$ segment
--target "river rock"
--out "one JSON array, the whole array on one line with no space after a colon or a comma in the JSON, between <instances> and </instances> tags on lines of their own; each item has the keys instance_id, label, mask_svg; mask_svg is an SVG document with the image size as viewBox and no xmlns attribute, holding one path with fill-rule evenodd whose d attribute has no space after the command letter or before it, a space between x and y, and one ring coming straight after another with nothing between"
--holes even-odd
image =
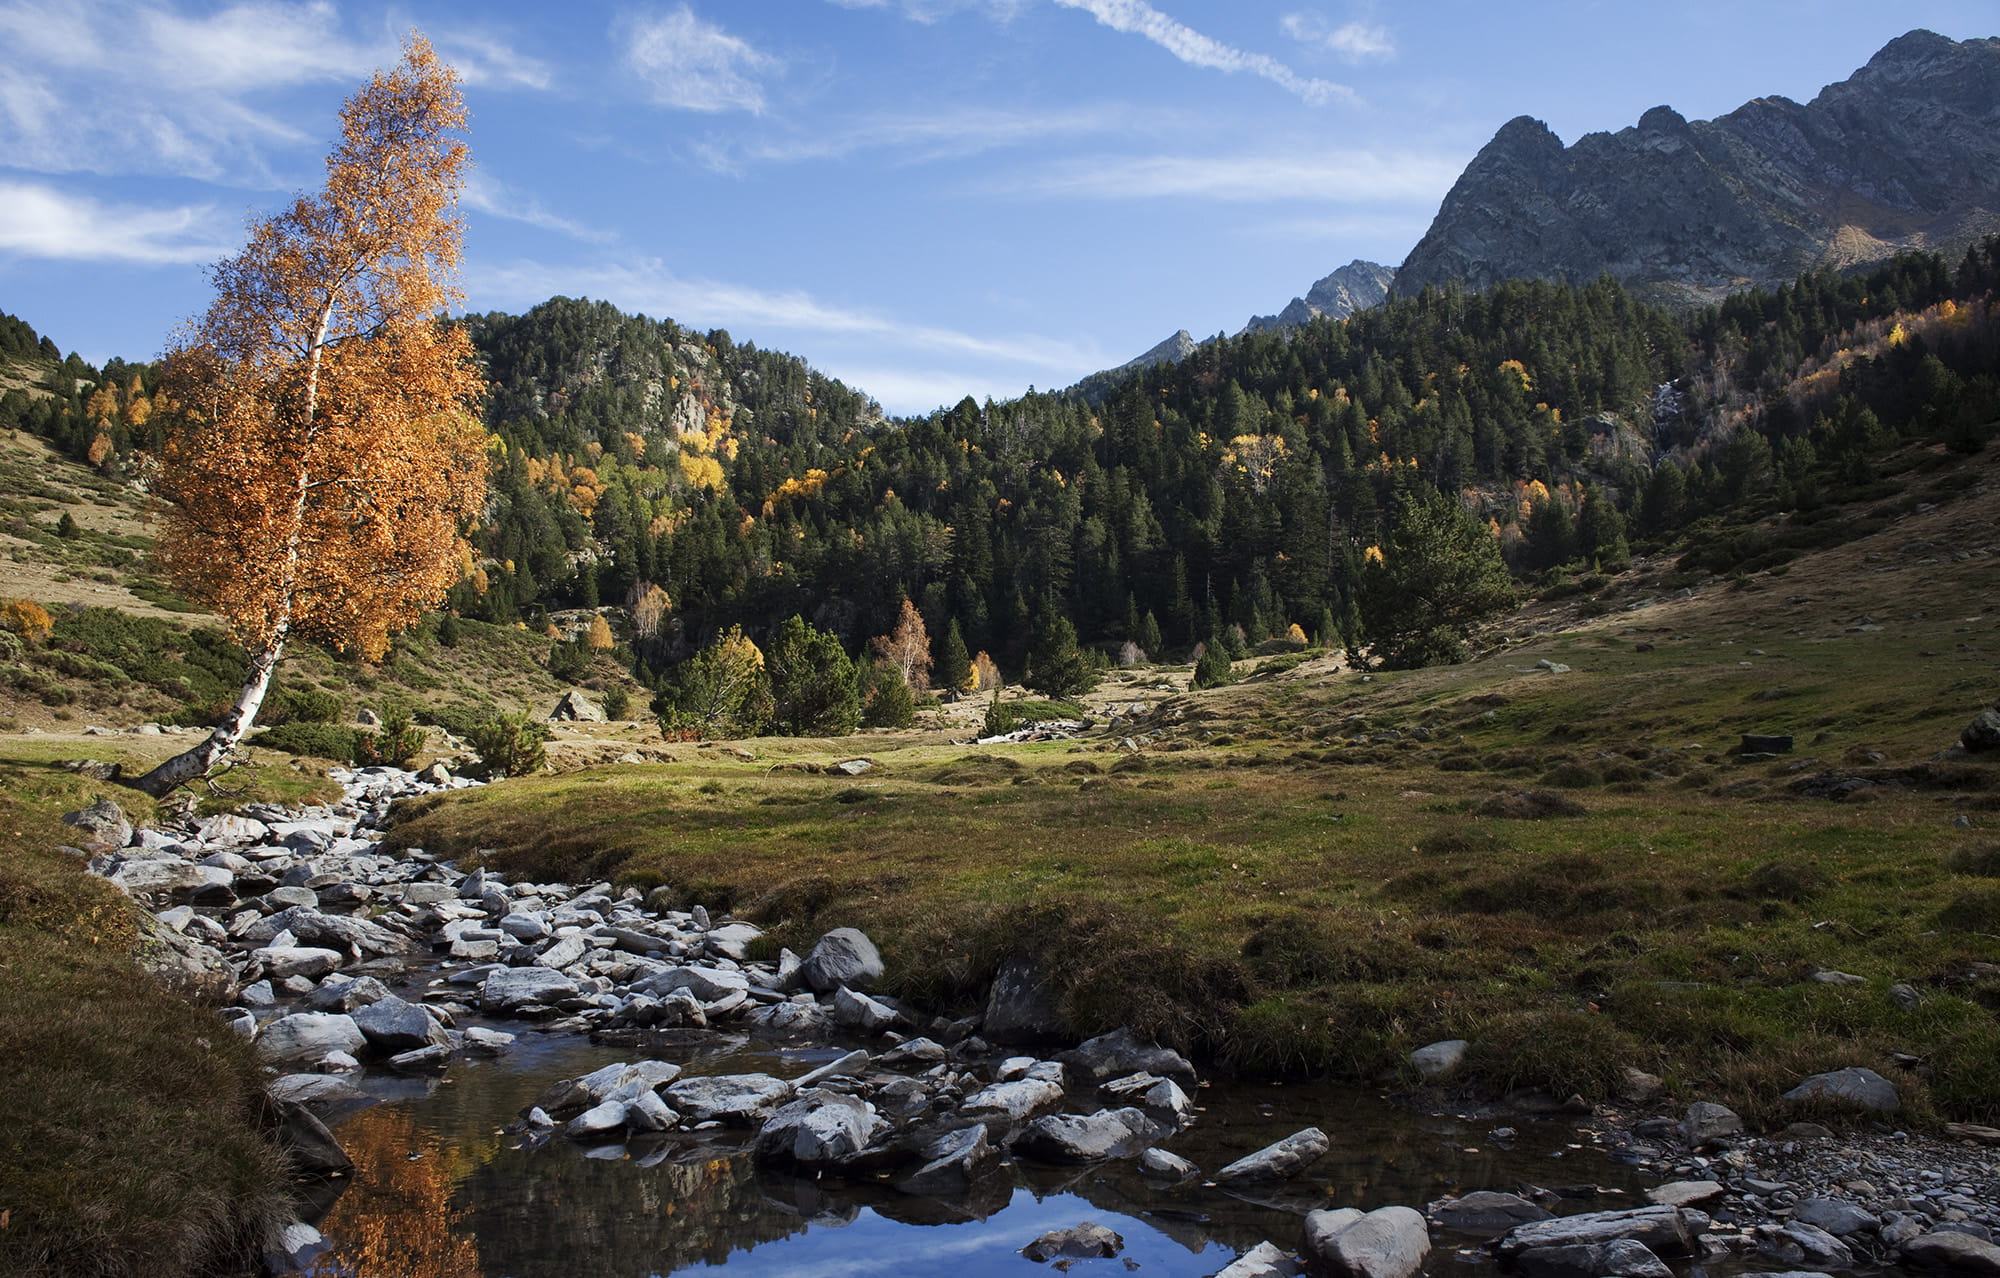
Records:
<instances>
[{"instance_id":1,"label":"river rock","mask_svg":"<svg viewBox=\"0 0 2000 1278\"><path fill-rule=\"evenodd\" d=\"M1139 1158L1140 1169L1148 1176L1163 1180L1184 1181L1200 1175L1200 1169L1196 1164L1181 1156L1157 1147L1152 1147L1143 1151Z\"/></svg>"},{"instance_id":2,"label":"river rock","mask_svg":"<svg viewBox=\"0 0 2000 1278\"><path fill-rule=\"evenodd\" d=\"M132 840L133 828L120 807L113 801L107 799L61 816L63 822L81 831L86 849L94 851L115 851L125 848Z\"/></svg>"},{"instance_id":3,"label":"river rock","mask_svg":"<svg viewBox=\"0 0 2000 1278\"><path fill-rule=\"evenodd\" d=\"M1042 1116L1028 1123L1013 1143L1016 1152L1049 1164L1075 1164L1101 1161L1134 1153L1158 1134L1158 1129L1142 1110L1129 1108L1102 1110L1087 1116L1063 1114Z\"/></svg>"},{"instance_id":4,"label":"river rock","mask_svg":"<svg viewBox=\"0 0 2000 1278\"><path fill-rule=\"evenodd\" d=\"M322 1175L349 1171L354 1167L353 1162L324 1123L304 1103L274 1098L279 1120L275 1134L279 1145L296 1171L308 1175Z\"/></svg>"},{"instance_id":5,"label":"river rock","mask_svg":"<svg viewBox=\"0 0 2000 1278\"><path fill-rule=\"evenodd\" d=\"M1236 1181L1266 1181L1288 1179L1324 1155L1330 1150L1330 1141L1324 1132L1315 1127L1309 1127L1227 1165L1215 1174L1215 1180L1220 1183Z\"/></svg>"},{"instance_id":6,"label":"river rock","mask_svg":"<svg viewBox=\"0 0 2000 1278\"><path fill-rule=\"evenodd\" d=\"M358 1009L392 996L386 986L378 979L367 975L350 979L330 978L301 1000L299 1006L306 1010L351 1014Z\"/></svg>"},{"instance_id":7,"label":"river rock","mask_svg":"<svg viewBox=\"0 0 2000 1278\"><path fill-rule=\"evenodd\" d=\"M1006 1044L1044 1041L1060 1035L1064 1027L1057 994L1037 961L1021 956L1011 956L1000 963L990 988L981 1027L982 1035L992 1042Z\"/></svg>"},{"instance_id":8,"label":"river rock","mask_svg":"<svg viewBox=\"0 0 2000 1278\"><path fill-rule=\"evenodd\" d=\"M867 1101L851 1095L816 1090L778 1107L765 1123L755 1142L755 1157L762 1162L793 1166L806 1170L837 1168L852 1163L889 1125Z\"/></svg>"},{"instance_id":9,"label":"river rock","mask_svg":"<svg viewBox=\"0 0 2000 1278\"><path fill-rule=\"evenodd\" d=\"M565 1124L563 1131L565 1135L578 1139L600 1135L623 1128L626 1122L626 1104L622 1101L606 1100L586 1110Z\"/></svg>"},{"instance_id":10,"label":"river rock","mask_svg":"<svg viewBox=\"0 0 2000 1278\"><path fill-rule=\"evenodd\" d=\"M899 1017L895 1009L864 994L857 993L842 984L833 993L833 1013L836 1024L865 1033L875 1033L894 1025Z\"/></svg>"},{"instance_id":11,"label":"river rock","mask_svg":"<svg viewBox=\"0 0 2000 1278\"><path fill-rule=\"evenodd\" d=\"M358 1053L365 1048L366 1038L350 1016L344 1014L303 1012L283 1017L265 1026L260 1033L256 1045L260 1059L272 1063L317 1063L333 1052Z\"/></svg>"},{"instance_id":12,"label":"river rock","mask_svg":"<svg viewBox=\"0 0 2000 1278\"><path fill-rule=\"evenodd\" d=\"M1272 1242L1265 1241L1245 1252L1229 1265L1215 1274L1212 1278L1297 1278L1301 1271L1295 1257Z\"/></svg>"},{"instance_id":13,"label":"river rock","mask_svg":"<svg viewBox=\"0 0 2000 1278\"><path fill-rule=\"evenodd\" d=\"M532 943L551 936L551 927L541 915L531 912L515 912L502 917L496 925L497 929L518 941ZM554 963L549 966L560 966Z\"/></svg>"},{"instance_id":14,"label":"river rock","mask_svg":"<svg viewBox=\"0 0 2000 1278\"><path fill-rule=\"evenodd\" d=\"M536 956L536 965L555 971L565 970L585 957L591 948L583 936L575 932L565 935L558 935Z\"/></svg>"},{"instance_id":15,"label":"river rock","mask_svg":"<svg viewBox=\"0 0 2000 1278\"><path fill-rule=\"evenodd\" d=\"M252 951L250 956L272 980L282 981L295 976L316 979L334 971L343 963L345 955L339 951L307 946L262 947Z\"/></svg>"},{"instance_id":16,"label":"river rock","mask_svg":"<svg viewBox=\"0 0 2000 1278\"><path fill-rule=\"evenodd\" d=\"M339 1076L315 1073L294 1073L279 1076L268 1083L266 1089L274 1101L294 1103L318 1110L325 1110L345 1103L365 1100L367 1096L351 1082Z\"/></svg>"},{"instance_id":17,"label":"river rock","mask_svg":"<svg viewBox=\"0 0 2000 1278\"><path fill-rule=\"evenodd\" d=\"M988 1085L967 1098L960 1108L960 1113L969 1118L1017 1123L1048 1113L1060 1106L1063 1100L1063 1090L1060 1085L1043 1080L1024 1078L1017 1080Z\"/></svg>"},{"instance_id":18,"label":"river rock","mask_svg":"<svg viewBox=\"0 0 2000 1278\"><path fill-rule=\"evenodd\" d=\"M184 901L196 898L212 888L227 890L234 878L225 870L201 866L173 856L123 858L107 877L129 896L164 898ZM233 898L233 893L222 898L224 903Z\"/></svg>"},{"instance_id":19,"label":"river rock","mask_svg":"<svg viewBox=\"0 0 2000 1278\"><path fill-rule=\"evenodd\" d=\"M1652 1251L1641 1243L1629 1238L1604 1242L1572 1244L1531 1249L1517 1255L1513 1261L1514 1268L1526 1278L1672 1278L1672 1270Z\"/></svg>"},{"instance_id":20,"label":"river rock","mask_svg":"<svg viewBox=\"0 0 2000 1278\"><path fill-rule=\"evenodd\" d=\"M1976 1278L2000 1278L2000 1246L1965 1233L1950 1231L1933 1231L1905 1241L1898 1247L1898 1258L1908 1265Z\"/></svg>"},{"instance_id":21,"label":"river rock","mask_svg":"<svg viewBox=\"0 0 2000 1278\"><path fill-rule=\"evenodd\" d=\"M710 929L703 937L703 944L710 953L738 962L747 961L749 945L763 935L762 929L748 923L734 922Z\"/></svg>"},{"instance_id":22,"label":"river rock","mask_svg":"<svg viewBox=\"0 0 2000 1278\"><path fill-rule=\"evenodd\" d=\"M817 1003L786 1001L758 1008L748 1014L746 1022L759 1033L770 1038L793 1040L824 1038L832 1031L833 1023L830 1011Z\"/></svg>"},{"instance_id":23,"label":"river rock","mask_svg":"<svg viewBox=\"0 0 2000 1278\"><path fill-rule=\"evenodd\" d=\"M1875 1231L1881 1226L1881 1218L1855 1204L1837 1199L1815 1197L1799 1201L1792 1207L1792 1217L1794 1221L1812 1225L1838 1237Z\"/></svg>"},{"instance_id":24,"label":"river rock","mask_svg":"<svg viewBox=\"0 0 2000 1278\"><path fill-rule=\"evenodd\" d=\"M1757 1251L1790 1264L1803 1264L1823 1269L1851 1267L1855 1262L1854 1254L1845 1244L1824 1230L1810 1224L1795 1220L1782 1225L1758 1225L1755 1231Z\"/></svg>"},{"instance_id":25,"label":"river rock","mask_svg":"<svg viewBox=\"0 0 2000 1278\"><path fill-rule=\"evenodd\" d=\"M1695 1238L1707 1230L1711 1218L1698 1210L1649 1205L1642 1208L1586 1213L1524 1224L1509 1231L1495 1245L1497 1253L1506 1260L1532 1249L1601 1243L1627 1239L1641 1243L1658 1256L1680 1256L1692 1254Z\"/></svg>"},{"instance_id":26,"label":"river rock","mask_svg":"<svg viewBox=\"0 0 2000 1278\"><path fill-rule=\"evenodd\" d=\"M1087 1040L1074 1049L1059 1054L1056 1058L1091 1083L1142 1072L1173 1078L1190 1087L1195 1083L1194 1067L1176 1051L1138 1039L1130 1028L1121 1028Z\"/></svg>"},{"instance_id":27,"label":"river rock","mask_svg":"<svg viewBox=\"0 0 2000 1278\"><path fill-rule=\"evenodd\" d=\"M1428 1205L1429 1216L1442 1228L1478 1233L1501 1232L1520 1224L1551 1219L1554 1213L1516 1194L1491 1191L1477 1191L1459 1197L1439 1200Z\"/></svg>"},{"instance_id":28,"label":"river rock","mask_svg":"<svg viewBox=\"0 0 2000 1278\"><path fill-rule=\"evenodd\" d=\"M684 989L703 1003L714 1003L732 995L744 994L750 983L744 973L713 968L681 966L667 969L633 987L640 991L662 997Z\"/></svg>"},{"instance_id":29,"label":"river rock","mask_svg":"<svg viewBox=\"0 0 2000 1278\"><path fill-rule=\"evenodd\" d=\"M138 937L133 950L134 962L168 988L193 998L213 1003L227 1002L235 995L237 980L236 970L221 950L165 925L148 915L137 916Z\"/></svg>"},{"instance_id":30,"label":"river rock","mask_svg":"<svg viewBox=\"0 0 2000 1278\"><path fill-rule=\"evenodd\" d=\"M1861 1067L1850 1068L1814 1075L1784 1094L1783 1099L1796 1103L1805 1102L1831 1103L1876 1112L1894 1112L1899 1108L1900 1100L1894 1084L1873 1070Z\"/></svg>"},{"instance_id":31,"label":"river rock","mask_svg":"<svg viewBox=\"0 0 2000 1278\"><path fill-rule=\"evenodd\" d=\"M266 944L282 932L291 931L298 944L382 955L400 954L415 948L414 942L378 923L348 916L324 914L306 907L291 907L268 916L247 928L240 939Z\"/></svg>"},{"instance_id":32,"label":"river rock","mask_svg":"<svg viewBox=\"0 0 2000 1278\"><path fill-rule=\"evenodd\" d=\"M1409 1054L1409 1061L1425 1081L1435 1081L1448 1077L1462 1064L1470 1045L1466 1039L1452 1039L1433 1043L1415 1050Z\"/></svg>"},{"instance_id":33,"label":"river rock","mask_svg":"<svg viewBox=\"0 0 2000 1278\"><path fill-rule=\"evenodd\" d=\"M197 837L203 844L251 844L261 841L270 833L266 824L253 818L237 814L223 814L204 818L196 824Z\"/></svg>"},{"instance_id":34,"label":"river rock","mask_svg":"<svg viewBox=\"0 0 2000 1278\"><path fill-rule=\"evenodd\" d=\"M992 1173L999 1165L1001 1152L991 1143L984 1125L974 1124L940 1136L922 1148L918 1156L924 1160L921 1166L894 1182L897 1188L909 1194L939 1197L953 1197L966 1193L974 1182Z\"/></svg>"},{"instance_id":35,"label":"river rock","mask_svg":"<svg viewBox=\"0 0 2000 1278\"><path fill-rule=\"evenodd\" d=\"M626 1111L625 1119L628 1129L637 1132L658 1132L670 1129L679 1122L680 1116L663 1101L657 1092L650 1090L643 1090L623 1102Z\"/></svg>"},{"instance_id":36,"label":"river rock","mask_svg":"<svg viewBox=\"0 0 2000 1278\"><path fill-rule=\"evenodd\" d=\"M490 1012L518 1015L530 1007L548 1007L563 1000L578 998L579 988L573 980L550 969L536 966L523 968L499 968L492 971L481 985L479 995L481 1005Z\"/></svg>"},{"instance_id":37,"label":"river rock","mask_svg":"<svg viewBox=\"0 0 2000 1278\"><path fill-rule=\"evenodd\" d=\"M1728 1189L1724 1184L1711 1180L1669 1182L1646 1190L1645 1197L1649 1203L1674 1207L1696 1206L1723 1196Z\"/></svg>"},{"instance_id":38,"label":"river rock","mask_svg":"<svg viewBox=\"0 0 2000 1278\"><path fill-rule=\"evenodd\" d=\"M1346 1278L1410 1278L1419 1273L1432 1245L1423 1215L1405 1206L1389 1206L1349 1218L1345 1211L1315 1211L1308 1214L1304 1226L1306 1251L1331 1273Z\"/></svg>"},{"instance_id":39,"label":"river rock","mask_svg":"<svg viewBox=\"0 0 2000 1278\"><path fill-rule=\"evenodd\" d=\"M393 1055L431 1046L449 1046L447 1033L428 1008L390 995L358 1008L349 1015L375 1051L384 1055Z\"/></svg>"},{"instance_id":40,"label":"river rock","mask_svg":"<svg viewBox=\"0 0 2000 1278\"><path fill-rule=\"evenodd\" d=\"M1734 1111L1725 1106L1709 1102L1695 1102L1687 1107L1681 1128L1682 1140L1691 1149L1699 1150L1743 1131L1743 1121Z\"/></svg>"},{"instance_id":41,"label":"river rock","mask_svg":"<svg viewBox=\"0 0 2000 1278\"><path fill-rule=\"evenodd\" d=\"M1107 1258L1116 1256L1123 1247L1122 1236L1094 1222L1085 1221L1071 1228L1051 1231L1040 1236L1021 1250L1022 1255L1039 1264L1056 1259Z\"/></svg>"},{"instance_id":42,"label":"river rock","mask_svg":"<svg viewBox=\"0 0 2000 1278\"><path fill-rule=\"evenodd\" d=\"M332 1244L313 1226L295 1221L273 1232L266 1241L262 1257L266 1272L273 1274L289 1274L305 1270L316 1259L331 1248Z\"/></svg>"},{"instance_id":43,"label":"river rock","mask_svg":"<svg viewBox=\"0 0 2000 1278\"><path fill-rule=\"evenodd\" d=\"M766 1073L682 1078L666 1089L665 1099L690 1121L696 1123L717 1120L732 1126L749 1126L757 1123L791 1096L792 1085Z\"/></svg>"},{"instance_id":44,"label":"river rock","mask_svg":"<svg viewBox=\"0 0 2000 1278\"><path fill-rule=\"evenodd\" d=\"M884 975L884 968L878 951L870 939L857 928L836 928L821 936L802 964L802 976L811 989L823 995L843 986L858 990L866 990Z\"/></svg>"}]
</instances>

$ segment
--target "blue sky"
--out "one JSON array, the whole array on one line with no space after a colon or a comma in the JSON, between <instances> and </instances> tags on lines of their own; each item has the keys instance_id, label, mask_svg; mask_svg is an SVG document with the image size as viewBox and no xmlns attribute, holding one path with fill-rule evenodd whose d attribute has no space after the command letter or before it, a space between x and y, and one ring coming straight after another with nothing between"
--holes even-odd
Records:
<instances>
[{"instance_id":1,"label":"blue sky","mask_svg":"<svg viewBox=\"0 0 2000 1278\"><path fill-rule=\"evenodd\" d=\"M1807 100L1903 31L1922 25L1957 39L2000 34L1993 0L1482 3L1443 0L670 0L666 3L194 3L189 0L0 0L0 306L88 359L153 357L174 324L207 305L203 267L239 244L245 220L318 183L338 104L416 27L464 74L477 172L466 198L468 308L519 311L554 294L593 297L797 354L902 412L1067 383L1133 356L1180 327L1204 337L1276 309L1351 258L1399 263L1466 161L1513 115L1541 117L1564 139L1624 127L1661 102L1700 120L1764 94Z\"/></svg>"}]
</instances>

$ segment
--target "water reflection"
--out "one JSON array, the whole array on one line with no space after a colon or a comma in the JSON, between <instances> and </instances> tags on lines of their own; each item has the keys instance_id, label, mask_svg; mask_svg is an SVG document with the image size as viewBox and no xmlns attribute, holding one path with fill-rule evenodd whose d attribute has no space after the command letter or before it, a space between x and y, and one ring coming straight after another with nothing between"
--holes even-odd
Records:
<instances>
[{"instance_id":1,"label":"water reflection","mask_svg":"<svg viewBox=\"0 0 2000 1278\"><path fill-rule=\"evenodd\" d=\"M1085 1267L1191 1277L1210 1274L1259 1241L1297 1242L1300 1213L1319 1207L1412 1204L1471 1189L1584 1182L1614 1191L1592 1205L1613 1208L1633 1203L1634 1174L1597 1156L1569 1121L1513 1122L1519 1135L1498 1144L1489 1135L1499 1121L1413 1115L1369 1094L1314 1087L1204 1089L1202 1121L1167 1144L1175 1151L1211 1169L1309 1124L1323 1127L1335 1148L1305 1179L1258 1196L1200 1186L1159 1187L1125 1162L1077 1168L1010 1167L957 1202L912 1198L878 1183L778 1176L755 1169L734 1132L717 1145L682 1133L589 1150L561 1138L524 1149L500 1130L553 1079L581 1073L634 1052L529 1039L517 1056L478 1066L463 1064L427 1095L403 1093L341 1122L336 1131L358 1164L354 1179L320 1224L336 1245L313 1272L323 1278L646 1278L725 1263L738 1278L777 1274L860 1275L935 1272L948 1263L958 1278L1029 1272L1017 1250L1044 1231L1094 1219L1125 1236L1121 1259ZM1467 1275L1480 1259L1441 1236L1430 1272ZM796 1074L810 1063L766 1057L727 1065Z\"/></svg>"}]
</instances>

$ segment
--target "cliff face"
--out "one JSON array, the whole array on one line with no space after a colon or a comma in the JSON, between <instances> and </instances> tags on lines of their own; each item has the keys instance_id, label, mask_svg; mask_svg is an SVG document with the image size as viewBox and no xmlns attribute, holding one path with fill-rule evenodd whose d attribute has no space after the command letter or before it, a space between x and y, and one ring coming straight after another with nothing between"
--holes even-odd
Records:
<instances>
[{"instance_id":1,"label":"cliff face","mask_svg":"<svg viewBox=\"0 0 2000 1278\"><path fill-rule=\"evenodd\" d=\"M1745 287L1773 285L1820 266L1846 266L1916 249L1950 252L2000 228L2000 39L1954 40L1917 30L1886 45L1865 67L1803 105L1781 97L1757 99L1714 121L1688 122L1669 107L1655 107L1630 129L1584 136L1568 149L1540 122L1524 116L1507 123L1461 175L1424 238L1397 272L1391 295L1403 297L1454 278L1477 290L1509 278L1589 280L1606 271L1642 296L1670 304L1701 303Z\"/></svg>"}]
</instances>

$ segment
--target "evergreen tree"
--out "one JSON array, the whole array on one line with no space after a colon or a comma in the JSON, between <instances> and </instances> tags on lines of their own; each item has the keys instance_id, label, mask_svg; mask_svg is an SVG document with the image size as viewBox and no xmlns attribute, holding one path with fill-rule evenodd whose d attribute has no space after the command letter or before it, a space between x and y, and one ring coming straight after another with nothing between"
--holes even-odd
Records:
<instances>
[{"instance_id":1,"label":"evergreen tree","mask_svg":"<svg viewBox=\"0 0 2000 1278\"><path fill-rule=\"evenodd\" d=\"M1414 491L1404 496L1396 512L1394 527L1378 554L1371 554L1362 568L1357 599L1365 632L1376 660L1389 668L1407 668L1463 661L1472 626L1512 604L1513 590L1493 536L1450 495Z\"/></svg>"},{"instance_id":2,"label":"evergreen tree","mask_svg":"<svg viewBox=\"0 0 2000 1278\"><path fill-rule=\"evenodd\" d=\"M948 623L940 652L936 662L936 683L952 700L967 691L973 676L971 660L960 631L958 620L954 617Z\"/></svg>"},{"instance_id":3,"label":"evergreen tree","mask_svg":"<svg viewBox=\"0 0 2000 1278\"><path fill-rule=\"evenodd\" d=\"M767 655L766 666L771 688L773 726L786 736L840 736L853 732L861 717L852 663L837 638L794 615L784 621Z\"/></svg>"},{"instance_id":4,"label":"evergreen tree","mask_svg":"<svg viewBox=\"0 0 2000 1278\"><path fill-rule=\"evenodd\" d=\"M1067 699L1082 695L1096 687L1103 675L1104 663L1099 655L1079 648L1075 627L1066 617L1055 615L1041 627L1028 657L1028 668L1022 682L1030 689L1055 699Z\"/></svg>"}]
</instances>

